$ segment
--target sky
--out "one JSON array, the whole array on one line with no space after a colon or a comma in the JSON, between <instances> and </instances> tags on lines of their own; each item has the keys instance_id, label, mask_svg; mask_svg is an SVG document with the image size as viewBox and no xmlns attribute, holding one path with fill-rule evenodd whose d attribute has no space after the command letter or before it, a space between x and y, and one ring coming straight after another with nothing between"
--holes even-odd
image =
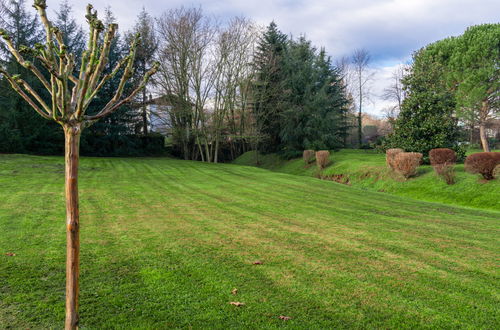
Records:
<instances>
[{"instance_id":1,"label":"sky","mask_svg":"<svg viewBox=\"0 0 500 330\"><path fill-rule=\"evenodd\" d=\"M222 20L237 16L244 16L250 18L258 24L266 27L273 19L283 33L295 36L304 35L318 47L324 47L334 61L342 56L349 56L356 49L364 48L369 51L372 59L371 68L375 73L370 89L373 96L365 111L380 116L384 108L390 106L390 102L383 100L380 96L385 88L391 81L391 74L399 64L410 61L412 52L432 42L451 36L462 34L468 26L485 23L500 23L500 0L230 0L193 0L105 0L91 1L98 12L103 13L105 7L110 6L117 19L121 31L125 31L133 26L136 17L143 7L153 16L159 16L162 12L182 6L189 7L202 7L205 14L217 16ZM68 0L72 7L76 18L83 24L84 20L86 1L76 0ZM48 0L48 13L53 15L59 4L60 0Z\"/></svg>"}]
</instances>

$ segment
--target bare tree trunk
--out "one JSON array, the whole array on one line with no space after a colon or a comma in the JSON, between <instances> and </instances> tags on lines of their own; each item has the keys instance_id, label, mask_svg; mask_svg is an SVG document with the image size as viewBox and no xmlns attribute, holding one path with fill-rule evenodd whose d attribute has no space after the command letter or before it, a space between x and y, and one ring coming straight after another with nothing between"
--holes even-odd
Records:
<instances>
[{"instance_id":1,"label":"bare tree trunk","mask_svg":"<svg viewBox=\"0 0 500 330\"><path fill-rule=\"evenodd\" d=\"M358 122L358 140L359 148L361 148L362 144L362 103L363 99L362 82L362 74L361 70L360 70L358 78L359 78L359 103Z\"/></svg>"},{"instance_id":2,"label":"bare tree trunk","mask_svg":"<svg viewBox=\"0 0 500 330\"><path fill-rule=\"evenodd\" d=\"M66 274L66 314L65 329L78 329L78 300L79 286L78 282L79 276L79 252L80 248L79 237L79 215L78 192L78 175L79 153L79 147L81 132L81 123L73 125L69 124L64 127L65 135L65 182L66 204L67 245Z\"/></svg>"},{"instance_id":3,"label":"bare tree trunk","mask_svg":"<svg viewBox=\"0 0 500 330\"><path fill-rule=\"evenodd\" d=\"M490 150L487 137L486 135L485 126L483 122L480 122L479 126L480 138L482 146L484 152L490 152Z\"/></svg>"},{"instance_id":4,"label":"bare tree trunk","mask_svg":"<svg viewBox=\"0 0 500 330\"><path fill-rule=\"evenodd\" d=\"M148 134L148 130L147 111L146 100L147 96L146 93L146 89L143 89L142 94L142 113L143 127L143 131L144 135L146 135Z\"/></svg>"}]
</instances>

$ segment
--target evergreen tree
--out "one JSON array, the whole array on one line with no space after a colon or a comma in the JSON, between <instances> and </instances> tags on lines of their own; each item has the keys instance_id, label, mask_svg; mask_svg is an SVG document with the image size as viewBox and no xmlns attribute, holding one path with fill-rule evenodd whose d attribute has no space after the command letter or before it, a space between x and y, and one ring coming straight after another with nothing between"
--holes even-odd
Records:
<instances>
[{"instance_id":1,"label":"evergreen tree","mask_svg":"<svg viewBox=\"0 0 500 330\"><path fill-rule=\"evenodd\" d=\"M261 37L258 43L254 61L256 72L256 79L254 89L254 112L258 134L267 137L261 144L263 151L270 152L278 150L281 143L280 133L281 129L281 118L284 108L284 86L285 80L284 71L284 59L287 47L287 37L279 30L274 22L271 22L264 34Z\"/></svg>"},{"instance_id":2,"label":"evergreen tree","mask_svg":"<svg viewBox=\"0 0 500 330\"><path fill-rule=\"evenodd\" d=\"M68 52L71 52L80 55L85 47L86 38L82 28L77 25L76 21L72 15L72 6L65 0L60 3L59 9L56 13L56 19L54 23L61 31L63 36L63 40L68 48Z\"/></svg>"},{"instance_id":3,"label":"evergreen tree","mask_svg":"<svg viewBox=\"0 0 500 330\"><path fill-rule=\"evenodd\" d=\"M135 34L140 34L141 38L137 48L135 63L136 69L134 79L138 85L139 83L138 78L143 77L148 68L154 60L155 54L158 47L158 41L155 32L154 21L150 15L146 11L144 7L138 16L136 23L132 31L128 33L126 39L128 40L132 40ZM142 129L142 134L148 134L148 127L147 108L146 104L147 100L147 88L144 88L140 96L138 96L138 101L141 105Z\"/></svg>"},{"instance_id":4,"label":"evergreen tree","mask_svg":"<svg viewBox=\"0 0 500 330\"><path fill-rule=\"evenodd\" d=\"M2 77L0 84L0 152L25 152L43 154L50 154L62 152L63 135L58 128L57 124L44 120L37 114L30 107L10 86L6 79ZM42 40L38 19L26 9L26 0L9 0L0 2L0 28L6 31L12 38L12 43L16 49L22 50L23 46L32 47ZM12 73L18 74L26 81L44 98L48 98L48 95L31 73L20 65L7 50L5 44L0 42L0 65ZM37 60L27 54L24 56L38 66Z\"/></svg>"},{"instance_id":5,"label":"evergreen tree","mask_svg":"<svg viewBox=\"0 0 500 330\"><path fill-rule=\"evenodd\" d=\"M331 64L331 60L326 54L324 50L318 51L302 36L296 41L290 41L285 62L286 70L286 87L285 102L287 111L283 111L281 132L282 148L292 155L305 149L335 149L342 146L346 132L345 114L347 102L339 73Z\"/></svg>"}]
</instances>

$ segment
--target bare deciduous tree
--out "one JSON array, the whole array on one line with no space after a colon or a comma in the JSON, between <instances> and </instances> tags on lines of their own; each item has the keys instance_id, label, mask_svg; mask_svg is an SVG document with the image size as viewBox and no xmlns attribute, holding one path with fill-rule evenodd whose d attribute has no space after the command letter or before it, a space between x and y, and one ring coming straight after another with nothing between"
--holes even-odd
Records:
<instances>
[{"instance_id":1,"label":"bare deciduous tree","mask_svg":"<svg viewBox=\"0 0 500 330\"><path fill-rule=\"evenodd\" d=\"M237 124L244 125L245 107L247 107L250 84L249 79L251 72L251 59L256 38L256 29L249 20L242 18L233 18L226 27L221 27L216 20L205 17L200 9L188 9L182 8L164 13L158 21L159 33L161 44L159 59L162 64L159 77L160 90L172 101L168 110L174 136L182 146L184 159L193 159L199 156L202 161L217 162L221 143L231 135L236 136Z\"/></svg>"},{"instance_id":2,"label":"bare deciduous tree","mask_svg":"<svg viewBox=\"0 0 500 330\"><path fill-rule=\"evenodd\" d=\"M360 147L362 144L362 115L363 103L369 99L370 94L370 90L369 85L373 78L374 74L370 69L370 65L371 57L369 53L366 49L358 49L354 51L352 56L353 76L354 83L356 87L354 92L356 96L358 109L358 142Z\"/></svg>"},{"instance_id":3,"label":"bare deciduous tree","mask_svg":"<svg viewBox=\"0 0 500 330\"><path fill-rule=\"evenodd\" d=\"M240 117L245 115L245 104L246 100L241 99L247 96L246 91L241 88L248 88L247 82L251 71L251 59L256 39L255 29L250 21L244 18L236 17L230 21L229 25L219 33L215 46L216 50L215 54L216 64L216 79L214 87L214 104L212 120L213 128L213 143L212 158L214 162L218 161L219 148L222 137L222 131L226 125L230 135L234 138L237 134L237 121L244 125L244 118Z\"/></svg>"},{"instance_id":4,"label":"bare deciduous tree","mask_svg":"<svg viewBox=\"0 0 500 330\"><path fill-rule=\"evenodd\" d=\"M69 52L62 33L47 17L45 0L35 0L34 4L45 30L45 44L37 44L35 48L22 47L18 49L14 46L11 36L2 29L0 33L9 51L22 66L33 73L50 95L50 103L17 74L12 75L1 67L0 72L9 82L14 90L43 118L57 122L63 127L65 135L65 178L67 242L66 277L66 329L76 329L78 325L78 304L79 254L80 250L79 235L78 173L80 137L83 129L115 111L124 104L131 101L145 86L149 79L158 69L157 63L145 74L140 84L126 97L122 97L126 81L131 77L136 49L139 39L137 35L131 46L129 55L121 60L110 74L102 75L107 62L111 44L117 29L117 24L110 24L105 32L104 25L98 18L92 6L88 4L86 17L89 25L89 35L87 49L83 52L78 78L75 74L76 55ZM99 91L107 81L123 71L118 88L109 102L96 115L86 115L86 110ZM46 73L31 61L26 60L27 56L34 58L40 63ZM100 40L103 31L105 36Z\"/></svg>"},{"instance_id":5,"label":"bare deciduous tree","mask_svg":"<svg viewBox=\"0 0 500 330\"><path fill-rule=\"evenodd\" d=\"M203 158L204 153L201 149L200 132L205 130L206 119L204 115L204 108L214 81L213 74L212 60L207 56L216 34L216 29L211 19L204 17L200 8L193 8L187 9L183 7L162 14L158 21L158 33L160 44L160 49L158 57L161 64L161 68L158 83L171 106L169 111L170 119L174 135L182 147L182 153L185 159L193 159L198 145L198 151Z\"/></svg>"},{"instance_id":6,"label":"bare deciduous tree","mask_svg":"<svg viewBox=\"0 0 500 330\"><path fill-rule=\"evenodd\" d=\"M391 101L395 102L394 109L396 113L400 111L402 103L405 97L405 92L403 86L402 80L404 76L406 68L402 63L396 67L392 73L391 78L392 81L390 85L383 90L381 97L385 100Z\"/></svg>"}]
</instances>

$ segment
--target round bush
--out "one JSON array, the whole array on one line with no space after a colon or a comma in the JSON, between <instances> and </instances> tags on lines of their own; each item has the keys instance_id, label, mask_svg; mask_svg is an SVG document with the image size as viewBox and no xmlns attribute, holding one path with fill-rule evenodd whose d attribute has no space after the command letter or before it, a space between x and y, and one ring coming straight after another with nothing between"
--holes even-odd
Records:
<instances>
[{"instance_id":1,"label":"round bush","mask_svg":"<svg viewBox=\"0 0 500 330\"><path fill-rule=\"evenodd\" d=\"M303 153L303 158L304 162L306 165L310 163L311 163L314 158L315 154L315 151L313 150L304 150Z\"/></svg>"},{"instance_id":2,"label":"round bush","mask_svg":"<svg viewBox=\"0 0 500 330\"><path fill-rule=\"evenodd\" d=\"M394 159L394 167L395 171L405 177L406 179L417 174L417 167L422 163L423 154L419 153L411 152L401 152L397 153Z\"/></svg>"},{"instance_id":3,"label":"round bush","mask_svg":"<svg viewBox=\"0 0 500 330\"><path fill-rule=\"evenodd\" d=\"M447 148L438 148L430 150L429 155L430 162L432 166L444 164L455 164L457 159L457 157L455 151L451 149Z\"/></svg>"},{"instance_id":4,"label":"round bush","mask_svg":"<svg viewBox=\"0 0 500 330\"><path fill-rule=\"evenodd\" d=\"M386 152L386 163L389 168L393 170L395 169L394 163L395 161L395 156L400 153L404 152L404 150L399 148L394 148L390 149L387 149Z\"/></svg>"},{"instance_id":5,"label":"round bush","mask_svg":"<svg viewBox=\"0 0 500 330\"><path fill-rule=\"evenodd\" d=\"M316 159L317 167L318 165L319 169L324 169L328 164L330 155L329 151L325 150L320 150L322 151L317 151L315 155Z\"/></svg>"},{"instance_id":6,"label":"round bush","mask_svg":"<svg viewBox=\"0 0 500 330\"><path fill-rule=\"evenodd\" d=\"M495 169L500 163L500 152L481 152L469 155L466 159L464 164L467 172L474 174L481 174L485 180L491 180L495 178Z\"/></svg>"}]
</instances>

